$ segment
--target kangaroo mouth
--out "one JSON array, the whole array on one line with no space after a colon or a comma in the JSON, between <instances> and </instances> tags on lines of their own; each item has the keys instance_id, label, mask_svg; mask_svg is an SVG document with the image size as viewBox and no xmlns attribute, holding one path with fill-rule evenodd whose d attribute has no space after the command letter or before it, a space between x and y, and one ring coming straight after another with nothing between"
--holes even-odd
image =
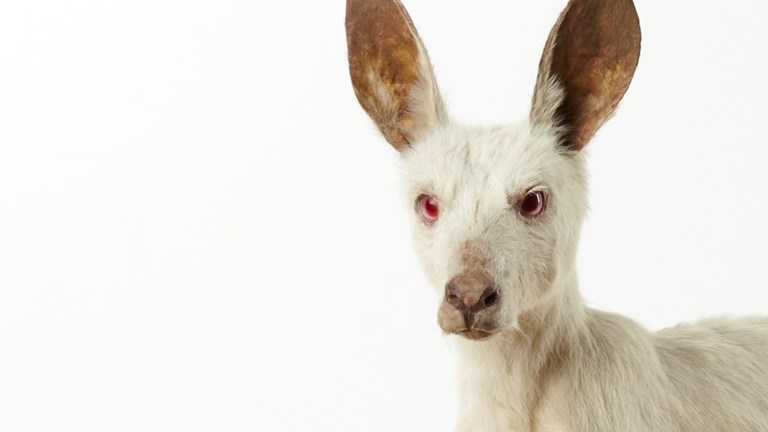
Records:
<instances>
[{"instance_id":1,"label":"kangaroo mouth","mask_svg":"<svg viewBox=\"0 0 768 432\"><path fill-rule=\"evenodd\" d=\"M491 331L479 329L467 329L456 332L457 334L471 340L478 341L485 340L489 339L497 333L497 331Z\"/></svg>"}]
</instances>

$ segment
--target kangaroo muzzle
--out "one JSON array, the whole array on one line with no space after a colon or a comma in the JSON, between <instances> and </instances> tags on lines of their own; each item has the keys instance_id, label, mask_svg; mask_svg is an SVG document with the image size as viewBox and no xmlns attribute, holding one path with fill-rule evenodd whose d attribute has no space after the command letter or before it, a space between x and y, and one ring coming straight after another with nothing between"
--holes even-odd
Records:
<instances>
[{"instance_id":1,"label":"kangaroo muzzle","mask_svg":"<svg viewBox=\"0 0 768 432\"><path fill-rule=\"evenodd\" d=\"M487 272L479 269L461 272L446 283L444 299L438 314L438 321L442 329L449 333L456 333L471 339L484 339L491 336L497 330L497 322L496 318L501 295L501 291Z\"/></svg>"}]
</instances>

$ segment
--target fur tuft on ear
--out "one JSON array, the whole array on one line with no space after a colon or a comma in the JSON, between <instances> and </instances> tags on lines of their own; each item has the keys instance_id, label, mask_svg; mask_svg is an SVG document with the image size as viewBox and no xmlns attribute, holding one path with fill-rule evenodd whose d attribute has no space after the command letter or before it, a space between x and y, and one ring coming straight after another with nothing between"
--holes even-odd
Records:
<instances>
[{"instance_id":1,"label":"fur tuft on ear","mask_svg":"<svg viewBox=\"0 0 768 432\"><path fill-rule=\"evenodd\" d=\"M530 117L534 124L554 125L562 129L562 145L574 150L581 150L613 112L629 87L639 59L641 39L639 20L632 0L571 0L550 33L540 64Z\"/></svg>"},{"instance_id":2,"label":"fur tuft on ear","mask_svg":"<svg viewBox=\"0 0 768 432\"><path fill-rule=\"evenodd\" d=\"M445 120L446 114L434 77L427 53L409 16L402 4L397 0L347 0L346 25L350 74L357 99L390 144L402 152L421 136Z\"/></svg>"}]
</instances>

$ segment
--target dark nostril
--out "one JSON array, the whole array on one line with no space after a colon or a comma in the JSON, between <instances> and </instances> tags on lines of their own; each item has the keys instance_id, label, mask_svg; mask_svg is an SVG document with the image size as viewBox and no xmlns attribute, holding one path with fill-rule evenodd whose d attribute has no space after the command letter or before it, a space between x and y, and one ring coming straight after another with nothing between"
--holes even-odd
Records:
<instances>
[{"instance_id":1,"label":"dark nostril","mask_svg":"<svg viewBox=\"0 0 768 432\"><path fill-rule=\"evenodd\" d=\"M457 295L453 294L448 294L446 297L446 301L450 304L454 306L457 306L459 303L459 299Z\"/></svg>"},{"instance_id":2,"label":"dark nostril","mask_svg":"<svg viewBox=\"0 0 768 432\"><path fill-rule=\"evenodd\" d=\"M497 303L499 298L499 293L497 287L491 286L485 289L481 298L480 302L485 308L490 307Z\"/></svg>"},{"instance_id":3,"label":"dark nostril","mask_svg":"<svg viewBox=\"0 0 768 432\"><path fill-rule=\"evenodd\" d=\"M455 307L459 306L461 302L460 300L458 287L454 283L450 283L446 285L445 301L451 305Z\"/></svg>"},{"instance_id":4,"label":"dark nostril","mask_svg":"<svg viewBox=\"0 0 768 432\"><path fill-rule=\"evenodd\" d=\"M491 294L484 298L483 301L484 306L489 307L495 304L497 300L498 296L499 295L495 293L491 293Z\"/></svg>"}]
</instances>

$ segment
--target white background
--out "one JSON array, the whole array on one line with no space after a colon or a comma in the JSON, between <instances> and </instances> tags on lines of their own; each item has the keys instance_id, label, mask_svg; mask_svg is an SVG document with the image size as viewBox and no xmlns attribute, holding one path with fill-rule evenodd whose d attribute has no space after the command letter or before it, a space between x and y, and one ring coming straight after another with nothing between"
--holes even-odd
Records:
<instances>
[{"instance_id":1,"label":"white background","mask_svg":"<svg viewBox=\"0 0 768 432\"><path fill-rule=\"evenodd\" d=\"M342 1L287 0L264 2L229 0L9 1L0 4L0 431L449 431L456 412L454 352L436 324L437 297L424 280L411 248L406 207L400 193L397 154L383 141L356 102L348 79ZM719 313L767 313L768 184L766 6L765 1L637 0L644 33L640 68L619 112L591 144L591 212L584 230L579 265L583 294L590 306L624 313L653 328ZM406 3L429 49L452 114L466 123L514 122L526 116L542 45L565 0L410 1Z\"/></svg>"}]
</instances>

